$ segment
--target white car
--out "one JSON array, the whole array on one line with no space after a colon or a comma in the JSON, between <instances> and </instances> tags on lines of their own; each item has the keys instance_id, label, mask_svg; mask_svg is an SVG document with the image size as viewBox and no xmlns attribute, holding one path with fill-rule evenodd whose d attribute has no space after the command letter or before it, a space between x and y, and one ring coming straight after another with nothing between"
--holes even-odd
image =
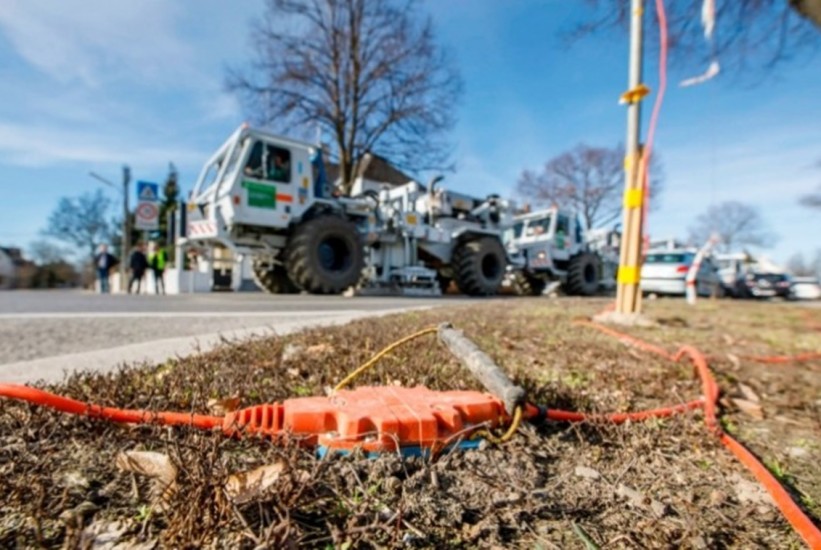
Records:
<instances>
[{"instance_id":1,"label":"white car","mask_svg":"<svg viewBox=\"0 0 821 550\"><path fill-rule=\"evenodd\" d=\"M667 250L649 251L642 266L640 286L643 293L647 294L686 295L686 277L695 257L695 253L688 250L675 250ZM702 296L708 296L719 292L720 280L714 265L709 257L704 257L696 277L696 292Z\"/></svg>"},{"instance_id":2,"label":"white car","mask_svg":"<svg viewBox=\"0 0 821 550\"><path fill-rule=\"evenodd\" d=\"M793 277L790 292L790 298L797 300L816 300L821 299L821 286L818 279L810 277Z\"/></svg>"}]
</instances>

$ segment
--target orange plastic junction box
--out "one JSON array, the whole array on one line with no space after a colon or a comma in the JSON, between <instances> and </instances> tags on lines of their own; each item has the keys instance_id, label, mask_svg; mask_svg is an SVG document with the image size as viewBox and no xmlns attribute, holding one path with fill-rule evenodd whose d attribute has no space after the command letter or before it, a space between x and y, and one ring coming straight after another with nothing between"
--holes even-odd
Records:
<instances>
[{"instance_id":1,"label":"orange plastic junction box","mask_svg":"<svg viewBox=\"0 0 821 550\"><path fill-rule=\"evenodd\" d=\"M502 402L491 395L473 391L433 391L425 387L380 386L341 390L330 396L296 398L250 411L242 410L227 416L224 426L227 432L261 433L289 433L307 445L319 445L320 455L329 452L349 452L359 447L366 453L394 452L399 450L404 454L416 454L466 441L478 426L493 428L510 421Z\"/></svg>"}]
</instances>

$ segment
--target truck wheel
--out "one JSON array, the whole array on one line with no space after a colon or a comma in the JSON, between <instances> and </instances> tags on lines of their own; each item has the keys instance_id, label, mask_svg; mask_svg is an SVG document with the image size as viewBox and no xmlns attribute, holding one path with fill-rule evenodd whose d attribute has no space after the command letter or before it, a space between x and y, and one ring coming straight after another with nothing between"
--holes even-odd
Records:
<instances>
[{"instance_id":1,"label":"truck wheel","mask_svg":"<svg viewBox=\"0 0 821 550\"><path fill-rule=\"evenodd\" d=\"M535 277L522 271L517 271L513 277L512 285L516 293L521 296L538 296L543 294L548 282L544 279Z\"/></svg>"},{"instance_id":2,"label":"truck wheel","mask_svg":"<svg viewBox=\"0 0 821 550\"><path fill-rule=\"evenodd\" d=\"M582 253L571 259L568 268L567 279L565 285L566 291L572 295L591 296L597 292L599 284L599 260L596 255L588 253Z\"/></svg>"},{"instance_id":3,"label":"truck wheel","mask_svg":"<svg viewBox=\"0 0 821 550\"><path fill-rule=\"evenodd\" d=\"M336 216L324 215L307 221L298 226L290 238L285 251L285 257L288 276L299 287L313 294L338 294L359 282L364 266L363 245L355 225L349 221Z\"/></svg>"},{"instance_id":4,"label":"truck wheel","mask_svg":"<svg viewBox=\"0 0 821 550\"><path fill-rule=\"evenodd\" d=\"M496 294L504 278L506 267L506 257L504 249L499 241L491 237L482 237L475 240L465 242L456 248L453 255L452 262L456 283L460 291L465 294L475 296L484 296Z\"/></svg>"},{"instance_id":5,"label":"truck wheel","mask_svg":"<svg viewBox=\"0 0 821 550\"><path fill-rule=\"evenodd\" d=\"M265 292L273 294L291 294L299 292L299 289L290 279L284 266L277 264L272 264L255 259L252 262L252 272L254 281L259 288Z\"/></svg>"}]
</instances>

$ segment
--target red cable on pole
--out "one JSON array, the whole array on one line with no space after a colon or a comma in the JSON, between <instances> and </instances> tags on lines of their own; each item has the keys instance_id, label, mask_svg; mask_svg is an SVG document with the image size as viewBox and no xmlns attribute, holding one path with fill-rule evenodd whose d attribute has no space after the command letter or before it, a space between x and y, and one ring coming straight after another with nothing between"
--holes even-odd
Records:
<instances>
[{"instance_id":1,"label":"red cable on pole","mask_svg":"<svg viewBox=\"0 0 821 550\"><path fill-rule=\"evenodd\" d=\"M643 191L643 233L646 234L647 216L649 205L650 160L652 153L656 128L667 85L668 32L666 11L663 0L656 0L656 12L659 23L659 88L655 100L648 128L647 139L642 157L643 179L642 185Z\"/></svg>"}]
</instances>

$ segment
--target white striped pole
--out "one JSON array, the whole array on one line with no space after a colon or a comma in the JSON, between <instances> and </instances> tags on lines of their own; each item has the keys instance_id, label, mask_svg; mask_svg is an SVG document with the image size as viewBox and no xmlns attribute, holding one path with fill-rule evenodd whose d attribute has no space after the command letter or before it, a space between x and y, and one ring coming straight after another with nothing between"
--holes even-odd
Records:
<instances>
[{"instance_id":1,"label":"white striped pole","mask_svg":"<svg viewBox=\"0 0 821 550\"><path fill-rule=\"evenodd\" d=\"M698 251L686 276L686 300L689 305L695 305L697 300L697 290L696 285L697 279L697 275L704 257L708 254L717 241L716 236L711 236L705 244Z\"/></svg>"}]
</instances>

